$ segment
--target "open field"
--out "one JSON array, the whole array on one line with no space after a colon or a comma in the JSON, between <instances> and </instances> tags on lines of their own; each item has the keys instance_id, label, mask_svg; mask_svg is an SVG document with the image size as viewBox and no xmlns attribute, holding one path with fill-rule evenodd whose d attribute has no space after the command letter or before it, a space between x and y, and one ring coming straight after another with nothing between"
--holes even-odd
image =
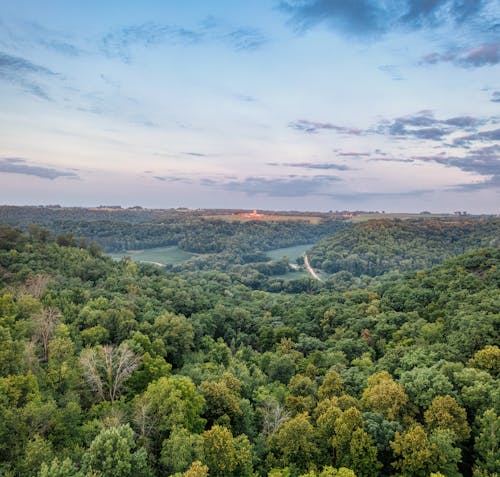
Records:
<instances>
[{"instance_id":1,"label":"open field","mask_svg":"<svg viewBox=\"0 0 500 477\"><path fill-rule=\"evenodd\" d=\"M403 220L410 219L428 219L435 218L454 219L461 220L465 219L470 216L456 216L452 214L431 214L409 213L375 213L377 214L369 213L360 213L353 216L349 221L356 222L360 222L369 220L392 219L399 219Z\"/></svg>"},{"instance_id":2,"label":"open field","mask_svg":"<svg viewBox=\"0 0 500 477\"><path fill-rule=\"evenodd\" d=\"M295 246L275 249L267 251L266 254L274 260L278 260L284 256L288 258L290 262L295 262L299 257L303 256L305 252L311 248L314 244L311 243Z\"/></svg>"},{"instance_id":3,"label":"open field","mask_svg":"<svg viewBox=\"0 0 500 477\"><path fill-rule=\"evenodd\" d=\"M236 214L231 215L221 214L215 215L209 215L201 217L208 220L222 220L230 222L238 222L261 221L291 222L307 222L313 224L317 224L321 222L322 218L317 216L285 215L264 215L256 217L251 217L243 216Z\"/></svg>"},{"instance_id":4,"label":"open field","mask_svg":"<svg viewBox=\"0 0 500 477\"><path fill-rule=\"evenodd\" d=\"M194 254L181 250L176 246L170 246L166 247L161 247L142 250L132 250L121 253L114 253L110 254L112 258L118 260L126 256L130 257L136 261L154 263L166 265L168 264L173 265L189 260Z\"/></svg>"}]
</instances>

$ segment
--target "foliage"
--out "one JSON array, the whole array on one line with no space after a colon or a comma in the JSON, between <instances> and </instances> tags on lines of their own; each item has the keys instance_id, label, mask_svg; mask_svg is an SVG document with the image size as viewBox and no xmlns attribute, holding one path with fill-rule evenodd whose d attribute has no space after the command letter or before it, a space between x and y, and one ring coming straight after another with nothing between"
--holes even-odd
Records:
<instances>
[{"instance_id":1,"label":"foliage","mask_svg":"<svg viewBox=\"0 0 500 477\"><path fill-rule=\"evenodd\" d=\"M114 262L88 243L68 234L56 239L33 226L27 235L3 226L0 235L0 475L57 477L124 476L311 476L439 475L493 476L499 467L498 371L500 252L495 248L472 251L429 270L368 280L360 279L339 290L326 285L292 293L277 289L270 293L246 284L248 269L210 270L186 267L175 271L125 260ZM135 224L141 221L131 211L122 215ZM253 235L248 233L244 241L250 245Z\"/></svg>"},{"instance_id":2,"label":"foliage","mask_svg":"<svg viewBox=\"0 0 500 477\"><path fill-rule=\"evenodd\" d=\"M500 220L469 220L427 219L399 220L385 219L381 220L373 220L355 225L352 229L341 231L320 241L308 254L312 265L331 273L347 271L356 276L364 274L373 276L396 270L403 271L425 268L439 263L443 260L476 248L498 246L498 238L500 234Z\"/></svg>"}]
</instances>

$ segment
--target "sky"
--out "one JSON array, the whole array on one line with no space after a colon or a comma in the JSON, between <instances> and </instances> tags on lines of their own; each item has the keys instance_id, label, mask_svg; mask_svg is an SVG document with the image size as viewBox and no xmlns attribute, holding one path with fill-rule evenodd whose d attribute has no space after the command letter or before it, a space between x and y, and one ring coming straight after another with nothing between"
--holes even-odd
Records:
<instances>
[{"instance_id":1,"label":"sky","mask_svg":"<svg viewBox=\"0 0 500 477\"><path fill-rule=\"evenodd\" d=\"M0 0L0 204L60 204L64 206L120 205L124 206L298 210L367 210L500 213L500 3L496 0L235 0L79 1Z\"/></svg>"}]
</instances>

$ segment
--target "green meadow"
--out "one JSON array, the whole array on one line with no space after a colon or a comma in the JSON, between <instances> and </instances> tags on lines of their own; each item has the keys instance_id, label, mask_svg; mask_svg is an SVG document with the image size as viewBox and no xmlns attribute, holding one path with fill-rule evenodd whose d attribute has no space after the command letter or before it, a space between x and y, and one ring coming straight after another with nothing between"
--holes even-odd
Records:
<instances>
[{"instance_id":1,"label":"green meadow","mask_svg":"<svg viewBox=\"0 0 500 477\"><path fill-rule=\"evenodd\" d=\"M188 260L195 255L195 254L181 250L178 246L169 246L165 247L160 247L141 250L132 250L122 253L114 253L110 254L116 261L126 256L131 258L136 261L154 263L165 265L174 265Z\"/></svg>"},{"instance_id":2,"label":"green meadow","mask_svg":"<svg viewBox=\"0 0 500 477\"><path fill-rule=\"evenodd\" d=\"M278 260L284 256L288 257L289 261L292 263L296 261L299 257L303 256L306 251L310 249L315 244L311 243L296 246L273 249L265 253L274 260Z\"/></svg>"}]
</instances>

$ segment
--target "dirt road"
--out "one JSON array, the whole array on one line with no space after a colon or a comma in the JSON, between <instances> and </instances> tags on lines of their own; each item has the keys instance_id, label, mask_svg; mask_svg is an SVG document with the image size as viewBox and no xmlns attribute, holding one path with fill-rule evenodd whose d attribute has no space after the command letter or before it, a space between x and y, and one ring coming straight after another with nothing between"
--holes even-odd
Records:
<instances>
[{"instance_id":1,"label":"dirt road","mask_svg":"<svg viewBox=\"0 0 500 477\"><path fill-rule=\"evenodd\" d=\"M309 262L309 260L306 254L304 254L304 262L306 266L307 270L311 275L314 278L319 281L323 281L317 274L311 266Z\"/></svg>"}]
</instances>

